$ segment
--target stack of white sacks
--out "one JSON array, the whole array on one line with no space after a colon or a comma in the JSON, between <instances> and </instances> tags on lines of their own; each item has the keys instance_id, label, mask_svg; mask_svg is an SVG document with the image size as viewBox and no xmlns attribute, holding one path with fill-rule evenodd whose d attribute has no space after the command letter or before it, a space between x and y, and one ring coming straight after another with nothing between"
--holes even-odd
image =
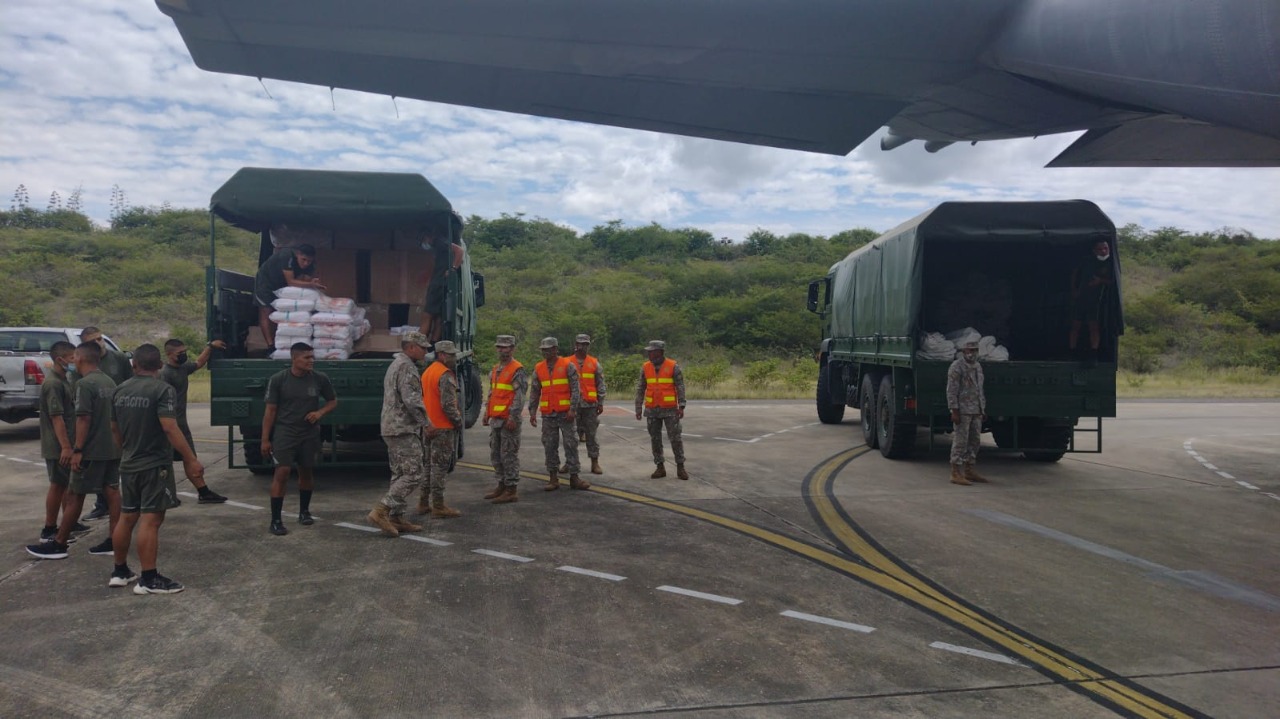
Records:
<instances>
[{"instance_id":1,"label":"stack of white sacks","mask_svg":"<svg viewBox=\"0 0 1280 719\"><path fill-rule=\"evenodd\" d=\"M286 287L276 291L277 299L273 302L274 312L269 316L277 325L273 359L289 359L289 347L298 342L306 342L314 348L315 359L342 360L350 358L354 343L368 332L371 326L365 315L365 309L360 307L351 298L333 298L310 288Z\"/></svg>"},{"instance_id":2,"label":"stack of white sacks","mask_svg":"<svg viewBox=\"0 0 1280 719\"><path fill-rule=\"evenodd\" d=\"M978 355L979 360L996 362L1009 360L1009 351L1003 346L998 344L995 336L984 336L971 326L948 333L927 332L923 334L916 355L918 359L951 361L960 357L960 348L971 342L977 342L979 346Z\"/></svg>"}]
</instances>

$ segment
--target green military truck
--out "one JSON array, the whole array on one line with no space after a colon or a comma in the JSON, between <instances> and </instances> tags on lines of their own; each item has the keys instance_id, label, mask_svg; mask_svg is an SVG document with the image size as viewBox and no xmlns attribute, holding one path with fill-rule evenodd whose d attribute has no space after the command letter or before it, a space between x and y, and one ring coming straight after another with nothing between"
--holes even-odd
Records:
<instances>
[{"instance_id":1,"label":"green military truck","mask_svg":"<svg viewBox=\"0 0 1280 719\"><path fill-rule=\"evenodd\" d=\"M1115 417L1116 350L1122 327L1115 226L1095 204L1080 200L1052 202L947 202L893 229L831 267L826 277L809 284L808 309L820 315L822 327L816 400L818 418L829 425L842 422L846 406L860 409L863 441L889 458L909 457L919 444L918 429L927 429L930 448L935 435L951 430L945 391L950 357L921 358L925 332L947 333L970 327L1007 349L1008 361L983 361L988 419L986 427L1000 448L1021 451L1028 460L1056 461L1069 451L1102 451L1101 417ZM1072 316L1071 271L1089 260L1098 240L1110 244L1113 284L1103 296L1100 314L1101 342L1095 357L1067 348ZM1076 448L1077 432L1095 433L1096 439ZM1079 348L1088 348L1088 326L1080 328Z\"/></svg>"},{"instance_id":2,"label":"green military truck","mask_svg":"<svg viewBox=\"0 0 1280 719\"><path fill-rule=\"evenodd\" d=\"M316 250L316 274L327 287L326 295L353 299L364 312L372 329L352 345L348 359L316 360L316 370L329 375L339 399L338 409L323 419L324 464L349 466L386 463L367 451L340 451L338 443L378 440L384 376L394 353L400 351L398 328L418 325L427 280L447 282L441 339L452 340L462 351L457 368L467 428L479 417L482 401L480 377L471 352L476 329L476 311L484 302L483 276L472 271L462 238L462 220L447 200L421 174L344 172L242 168L211 196L210 260L206 277L207 332L210 339L222 338L229 347L211 362L211 425L228 427L229 465L263 473L272 471L259 451L268 377L289 365L288 359L273 359L258 324L258 310L253 298L255 277L218 268L215 217L261 235L259 265L281 247L311 244ZM423 236L448 239L424 250Z\"/></svg>"}]
</instances>

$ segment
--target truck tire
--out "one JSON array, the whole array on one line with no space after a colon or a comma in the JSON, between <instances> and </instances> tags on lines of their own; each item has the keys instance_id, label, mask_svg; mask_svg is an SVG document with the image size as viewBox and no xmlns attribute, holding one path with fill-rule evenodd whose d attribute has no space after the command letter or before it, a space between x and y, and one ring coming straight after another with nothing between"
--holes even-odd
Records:
<instances>
[{"instance_id":1,"label":"truck tire","mask_svg":"<svg viewBox=\"0 0 1280 719\"><path fill-rule=\"evenodd\" d=\"M463 369L463 380L465 391L464 426L468 429L474 426L480 416L484 402L482 386L476 366L472 363L468 363Z\"/></svg>"},{"instance_id":2,"label":"truck tire","mask_svg":"<svg viewBox=\"0 0 1280 719\"><path fill-rule=\"evenodd\" d=\"M992 421L990 427L992 436L997 446L1003 449L1012 449L1016 447L1014 420L1003 420L1001 421Z\"/></svg>"},{"instance_id":3,"label":"truck tire","mask_svg":"<svg viewBox=\"0 0 1280 719\"><path fill-rule=\"evenodd\" d=\"M845 403L836 404L832 403L830 393L829 366L824 356L820 365L816 393L816 404L817 414L822 424L838 424L842 422L845 411Z\"/></svg>"},{"instance_id":4,"label":"truck tire","mask_svg":"<svg viewBox=\"0 0 1280 719\"><path fill-rule=\"evenodd\" d=\"M1070 442L1073 429L1069 427L1053 426L1039 426L1031 436L1035 441L1027 443L1043 449L1022 452L1025 458L1032 461L1053 463L1058 461L1063 457Z\"/></svg>"},{"instance_id":5,"label":"truck tire","mask_svg":"<svg viewBox=\"0 0 1280 719\"><path fill-rule=\"evenodd\" d=\"M864 375L861 383L859 396L860 418L863 440L867 447L874 449L878 446L878 433L876 421L877 411L875 383L875 377L869 373Z\"/></svg>"},{"instance_id":6,"label":"truck tire","mask_svg":"<svg viewBox=\"0 0 1280 719\"><path fill-rule=\"evenodd\" d=\"M916 428L915 423L903 423L898 419L892 375L888 374L882 378L877 398L876 419L879 449L884 458L897 459L909 457L914 453Z\"/></svg>"},{"instance_id":7,"label":"truck tire","mask_svg":"<svg viewBox=\"0 0 1280 719\"><path fill-rule=\"evenodd\" d=\"M265 460L261 452L261 428L242 426L240 430L241 437L246 440L243 449L245 462L250 472L256 475L270 475L274 473L274 466Z\"/></svg>"}]
</instances>

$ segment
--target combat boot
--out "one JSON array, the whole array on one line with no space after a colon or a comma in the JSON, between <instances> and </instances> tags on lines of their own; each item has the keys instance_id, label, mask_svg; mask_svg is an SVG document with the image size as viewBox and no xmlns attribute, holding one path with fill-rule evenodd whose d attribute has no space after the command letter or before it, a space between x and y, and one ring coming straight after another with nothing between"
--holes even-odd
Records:
<instances>
[{"instance_id":1,"label":"combat boot","mask_svg":"<svg viewBox=\"0 0 1280 719\"><path fill-rule=\"evenodd\" d=\"M576 490L584 490L588 489L592 486L588 481L580 479L579 475L575 473L576 474L571 474L569 478L570 488Z\"/></svg>"},{"instance_id":2,"label":"combat boot","mask_svg":"<svg viewBox=\"0 0 1280 719\"><path fill-rule=\"evenodd\" d=\"M500 496L506 491L506 487L500 479L494 489L484 495L483 498L487 500L492 500Z\"/></svg>"},{"instance_id":3,"label":"combat boot","mask_svg":"<svg viewBox=\"0 0 1280 719\"><path fill-rule=\"evenodd\" d=\"M683 463L677 463L677 478L681 480L689 480L689 475L686 470Z\"/></svg>"},{"instance_id":4,"label":"combat boot","mask_svg":"<svg viewBox=\"0 0 1280 719\"><path fill-rule=\"evenodd\" d=\"M432 517L444 519L451 518L455 518L462 515L458 510L448 507L442 498L433 500L430 513Z\"/></svg>"},{"instance_id":5,"label":"combat boot","mask_svg":"<svg viewBox=\"0 0 1280 719\"><path fill-rule=\"evenodd\" d=\"M497 504L514 503L518 501L517 489L514 485L510 487L505 487L504 492L498 495L491 500L491 504Z\"/></svg>"},{"instance_id":6,"label":"combat boot","mask_svg":"<svg viewBox=\"0 0 1280 719\"><path fill-rule=\"evenodd\" d=\"M549 480L547 485L544 489L544 491L555 491L559 489L559 483L557 471L553 470L549 472Z\"/></svg>"},{"instance_id":7,"label":"combat boot","mask_svg":"<svg viewBox=\"0 0 1280 719\"><path fill-rule=\"evenodd\" d=\"M970 462L965 464L963 477L973 483L987 483L990 481L978 473L975 468L975 463Z\"/></svg>"},{"instance_id":8,"label":"combat boot","mask_svg":"<svg viewBox=\"0 0 1280 719\"><path fill-rule=\"evenodd\" d=\"M419 532L423 530L423 526L412 523L406 520L403 515L390 516L391 523L399 533L406 533Z\"/></svg>"},{"instance_id":9,"label":"combat boot","mask_svg":"<svg viewBox=\"0 0 1280 719\"><path fill-rule=\"evenodd\" d=\"M385 536L394 538L399 536L399 531L389 517L389 509L384 505L380 503L367 515L367 519L371 525L378 527Z\"/></svg>"},{"instance_id":10,"label":"combat boot","mask_svg":"<svg viewBox=\"0 0 1280 719\"><path fill-rule=\"evenodd\" d=\"M657 464L655 471L651 474L651 478L655 479L659 478L663 478L667 476L665 468L665 464Z\"/></svg>"},{"instance_id":11,"label":"combat boot","mask_svg":"<svg viewBox=\"0 0 1280 719\"><path fill-rule=\"evenodd\" d=\"M598 458L591 458L591 468L590 470L592 474L601 475L603 472L600 464L599 463Z\"/></svg>"},{"instance_id":12,"label":"combat boot","mask_svg":"<svg viewBox=\"0 0 1280 719\"><path fill-rule=\"evenodd\" d=\"M951 472L950 481L955 484L968 486L972 483L965 478L960 464L953 463L951 466Z\"/></svg>"},{"instance_id":13,"label":"combat boot","mask_svg":"<svg viewBox=\"0 0 1280 719\"><path fill-rule=\"evenodd\" d=\"M568 474L570 470L566 462L565 464L561 465L558 470L560 474Z\"/></svg>"},{"instance_id":14,"label":"combat boot","mask_svg":"<svg viewBox=\"0 0 1280 719\"><path fill-rule=\"evenodd\" d=\"M419 498L415 513L420 516L424 516L430 514L431 510L431 505L429 495L423 493Z\"/></svg>"}]
</instances>

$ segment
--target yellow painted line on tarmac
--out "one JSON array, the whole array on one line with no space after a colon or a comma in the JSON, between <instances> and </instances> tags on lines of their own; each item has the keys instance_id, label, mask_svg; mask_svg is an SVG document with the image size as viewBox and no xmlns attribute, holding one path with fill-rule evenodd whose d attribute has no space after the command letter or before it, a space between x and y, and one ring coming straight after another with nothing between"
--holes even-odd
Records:
<instances>
[{"instance_id":1,"label":"yellow painted line on tarmac","mask_svg":"<svg viewBox=\"0 0 1280 719\"><path fill-rule=\"evenodd\" d=\"M832 504L824 497L812 496L828 529L855 550L858 559L741 521L678 503L593 483L589 491L687 516L732 530L844 573L917 606L1014 654L1049 674L1096 696L1108 705L1129 715L1146 719L1194 719L1204 715L1170 706L1160 697L1126 685L1061 654L1018 629L996 623L962 601L948 596L914 575L871 546L849 527ZM813 475L823 483L830 483L840 468L869 449L860 447L839 454L823 462ZM492 466L459 461L458 466L491 472ZM521 477L547 482L547 476L522 471Z\"/></svg>"}]
</instances>

